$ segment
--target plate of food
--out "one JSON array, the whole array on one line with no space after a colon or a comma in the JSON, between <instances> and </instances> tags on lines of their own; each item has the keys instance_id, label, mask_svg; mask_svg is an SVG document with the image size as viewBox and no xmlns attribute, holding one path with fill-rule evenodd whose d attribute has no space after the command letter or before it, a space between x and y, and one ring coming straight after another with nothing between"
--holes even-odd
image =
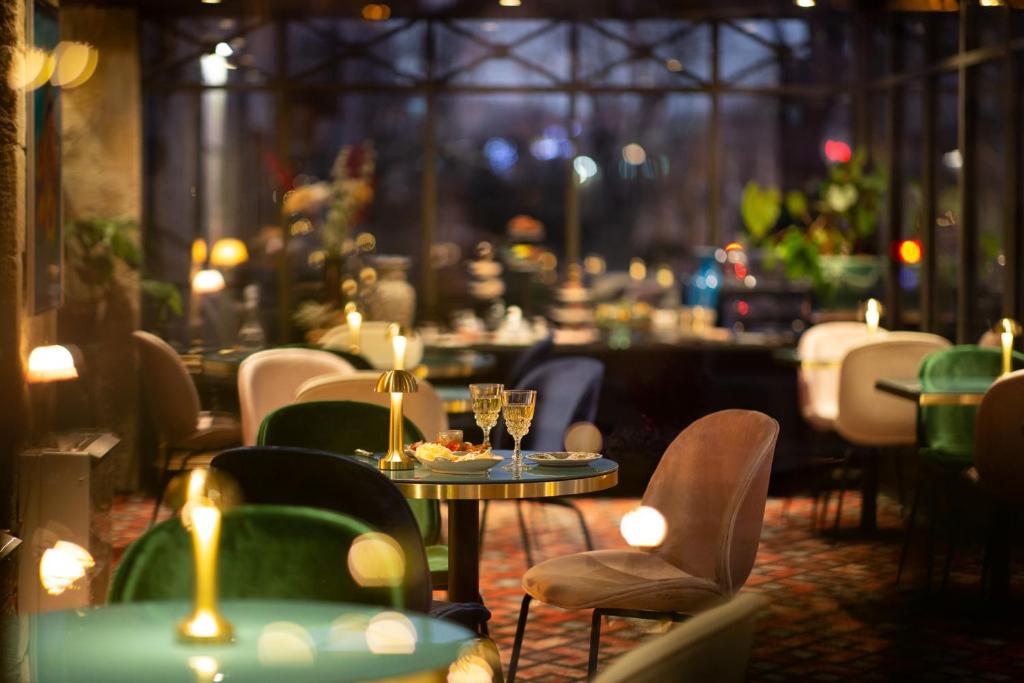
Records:
<instances>
[{"instance_id":1,"label":"plate of food","mask_svg":"<svg viewBox=\"0 0 1024 683\"><path fill-rule=\"evenodd\" d=\"M425 466L438 473L459 474L469 474L485 472L501 462L502 458L493 454L488 446L463 443L460 450L453 450L445 444L416 442L409 447L410 453Z\"/></svg>"},{"instance_id":2,"label":"plate of food","mask_svg":"<svg viewBox=\"0 0 1024 683\"><path fill-rule=\"evenodd\" d=\"M578 467L587 465L589 463L602 458L602 454L583 452L545 452L524 455L526 459L538 465L544 466L561 467Z\"/></svg>"}]
</instances>

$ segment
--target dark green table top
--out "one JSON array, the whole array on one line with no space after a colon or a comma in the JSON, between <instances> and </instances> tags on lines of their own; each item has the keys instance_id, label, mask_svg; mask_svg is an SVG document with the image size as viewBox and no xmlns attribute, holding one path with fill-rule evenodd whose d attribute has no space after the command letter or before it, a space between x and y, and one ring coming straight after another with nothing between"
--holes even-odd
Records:
<instances>
[{"instance_id":1,"label":"dark green table top","mask_svg":"<svg viewBox=\"0 0 1024 683\"><path fill-rule=\"evenodd\" d=\"M918 379L896 378L881 378L876 381L876 388L884 392L917 402L921 405L977 405L990 387L999 378L988 377L963 377L933 380L924 385Z\"/></svg>"},{"instance_id":2,"label":"dark green table top","mask_svg":"<svg viewBox=\"0 0 1024 683\"><path fill-rule=\"evenodd\" d=\"M35 614L7 623L29 640L26 653L31 680L52 683L148 683L212 681L258 683L355 682L402 676L422 672L445 671L473 635L458 625L421 615L365 606L322 602L245 600L223 602L222 613L234 626L235 638L230 644L208 645L180 642L175 627L189 613L190 605L178 602L133 603Z\"/></svg>"}]
</instances>

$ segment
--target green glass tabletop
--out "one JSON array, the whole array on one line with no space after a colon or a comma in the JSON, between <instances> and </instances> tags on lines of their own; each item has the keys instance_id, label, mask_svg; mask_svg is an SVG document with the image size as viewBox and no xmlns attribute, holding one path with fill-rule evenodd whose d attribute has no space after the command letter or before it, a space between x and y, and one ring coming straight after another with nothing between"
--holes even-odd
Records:
<instances>
[{"instance_id":1,"label":"green glass tabletop","mask_svg":"<svg viewBox=\"0 0 1024 683\"><path fill-rule=\"evenodd\" d=\"M957 377L932 379L925 383L917 379L881 378L876 381L876 389L910 400L918 401L922 405L954 405L958 404L969 405L978 403L997 378L986 376L984 377Z\"/></svg>"},{"instance_id":2,"label":"green glass tabletop","mask_svg":"<svg viewBox=\"0 0 1024 683\"><path fill-rule=\"evenodd\" d=\"M191 608L187 603L165 602L122 604L35 614L7 622L14 632L6 634L27 640L27 646L17 650L26 654L30 680L52 683L97 682L111 683L225 681L305 683L315 681L340 683L398 677L423 672L445 671L473 635L458 625L421 615L365 606L320 602L246 600L224 602L221 611L234 628L234 642L218 645L195 644L178 641L175 627Z\"/></svg>"},{"instance_id":3,"label":"green glass tabletop","mask_svg":"<svg viewBox=\"0 0 1024 683\"><path fill-rule=\"evenodd\" d=\"M385 473L394 481L406 483L483 484L522 482L552 482L572 480L594 477L617 471L618 465L614 461L604 458L573 467L533 465L526 457L535 451L523 451L524 468L518 474L503 468L511 459L512 450L495 450L494 453L502 457L505 461L482 473L462 474L451 474L436 472L425 465L419 463L414 470L399 470Z\"/></svg>"}]
</instances>

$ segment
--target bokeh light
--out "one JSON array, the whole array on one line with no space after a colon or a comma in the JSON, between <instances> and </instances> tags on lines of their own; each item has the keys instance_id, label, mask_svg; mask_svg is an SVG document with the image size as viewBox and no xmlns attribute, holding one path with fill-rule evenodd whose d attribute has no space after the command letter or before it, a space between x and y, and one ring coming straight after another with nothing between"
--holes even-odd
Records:
<instances>
[{"instance_id":1,"label":"bokeh light","mask_svg":"<svg viewBox=\"0 0 1024 683\"><path fill-rule=\"evenodd\" d=\"M89 44L81 42L61 41L54 50L54 69L50 79L51 84L68 89L80 86L90 79L94 73L98 64L98 51Z\"/></svg>"},{"instance_id":2,"label":"bokeh light","mask_svg":"<svg viewBox=\"0 0 1024 683\"><path fill-rule=\"evenodd\" d=\"M13 89L31 91L36 89L45 83L51 76L54 70L56 61L51 53L41 48L35 47L30 47L22 51L17 50L13 52L8 74L8 85Z\"/></svg>"},{"instance_id":3,"label":"bokeh light","mask_svg":"<svg viewBox=\"0 0 1024 683\"><path fill-rule=\"evenodd\" d=\"M620 525L620 532L628 544L634 547L645 548L653 548L661 545L667 535L667 523L665 518L657 509L646 506L642 506L624 515Z\"/></svg>"},{"instance_id":4,"label":"bokeh light","mask_svg":"<svg viewBox=\"0 0 1024 683\"><path fill-rule=\"evenodd\" d=\"M921 243L917 240L912 240L908 239L900 242L898 249L899 258L904 264L913 265L919 263L922 257L922 250Z\"/></svg>"},{"instance_id":5,"label":"bokeh light","mask_svg":"<svg viewBox=\"0 0 1024 683\"><path fill-rule=\"evenodd\" d=\"M400 612L386 611L375 615L370 621L366 629L366 641L368 649L374 654L412 654L415 650L418 637L415 626L410 619Z\"/></svg>"},{"instance_id":6,"label":"bokeh light","mask_svg":"<svg viewBox=\"0 0 1024 683\"><path fill-rule=\"evenodd\" d=\"M44 589L51 595L60 595L70 588L86 575L87 571L95 566L95 562L91 554L84 548L74 543L63 541L57 541L54 545L43 552L39 565L39 577Z\"/></svg>"},{"instance_id":7,"label":"bokeh light","mask_svg":"<svg viewBox=\"0 0 1024 683\"><path fill-rule=\"evenodd\" d=\"M623 160L628 164L635 166L643 165L647 158L647 154L643 147L637 143L629 143L623 147L622 152Z\"/></svg>"},{"instance_id":8,"label":"bokeh light","mask_svg":"<svg viewBox=\"0 0 1024 683\"><path fill-rule=\"evenodd\" d=\"M354 540L349 550L347 562L350 573L359 585L365 587L387 587L400 585L405 573L404 553L398 543L387 534L377 532L363 533Z\"/></svg>"},{"instance_id":9,"label":"bokeh light","mask_svg":"<svg viewBox=\"0 0 1024 683\"><path fill-rule=\"evenodd\" d=\"M591 158L584 155L579 155L573 161L573 167L578 178L580 184L584 184L590 179L598 176L598 167L595 161Z\"/></svg>"},{"instance_id":10,"label":"bokeh light","mask_svg":"<svg viewBox=\"0 0 1024 683\"><path fill-rule=\"evenodd\" d=\"M312 666L316 655L316 648L314 640L306 629L297 623L286 621L270 622L263 628L257 641L257 655L260 663L264 666Z\"/></svg>"}]
</instances>

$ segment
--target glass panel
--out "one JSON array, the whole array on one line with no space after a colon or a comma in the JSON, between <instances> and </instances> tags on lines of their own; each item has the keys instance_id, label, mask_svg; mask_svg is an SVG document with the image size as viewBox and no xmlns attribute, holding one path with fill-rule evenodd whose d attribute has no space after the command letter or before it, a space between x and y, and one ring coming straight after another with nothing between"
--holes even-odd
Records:
<instances>
[{"instance_id":1,"label":"glass panel","mask_svg":"<svg viewBox=\"0 0 1024 683\"><path fill-rule=\"evenodd\" d=\"M936 119L936 214L938 218L935 241L936 275L934 298L937 332L951 338L955 338L959 264L960 218L958 185L961 163L957 134L957 91L958 77L956 72L939 77Z\"/></svg>"},{"instance_id":2,"label":"glass panel","mask_svg":"<svg viewBox=\"0 0 1024 683\"><path fill-rule=\"evenodd\" d=\"M722 186L721 220L722 242L729 242L742 236L745 231L739 210L743 190L747 183L753 180L762 186L781 187L779 123L780 109L779 101L773 98L736 95L726 95L721 98L722 144L720 155Z\"/></svg>"},{"instance_id":3,"label":"glass panel","mask_svg":"<svg viewBox=\"0 0 1024 683\"><path fill-rule=\"evenodd\" d=\"M977 195L977 295L974 321L979 328L974 331L979 334L996 323L1002 316L1002 300L1006 255L1003 250L1003 228L1005 197L1006 193L1005 180L1006 123L1004 99L1002 95L1004 82L1004 67L1001 61L980 65L971 71L977 82L976 113L976 169L974 179Z\"/></svg>"}]
</instances>

